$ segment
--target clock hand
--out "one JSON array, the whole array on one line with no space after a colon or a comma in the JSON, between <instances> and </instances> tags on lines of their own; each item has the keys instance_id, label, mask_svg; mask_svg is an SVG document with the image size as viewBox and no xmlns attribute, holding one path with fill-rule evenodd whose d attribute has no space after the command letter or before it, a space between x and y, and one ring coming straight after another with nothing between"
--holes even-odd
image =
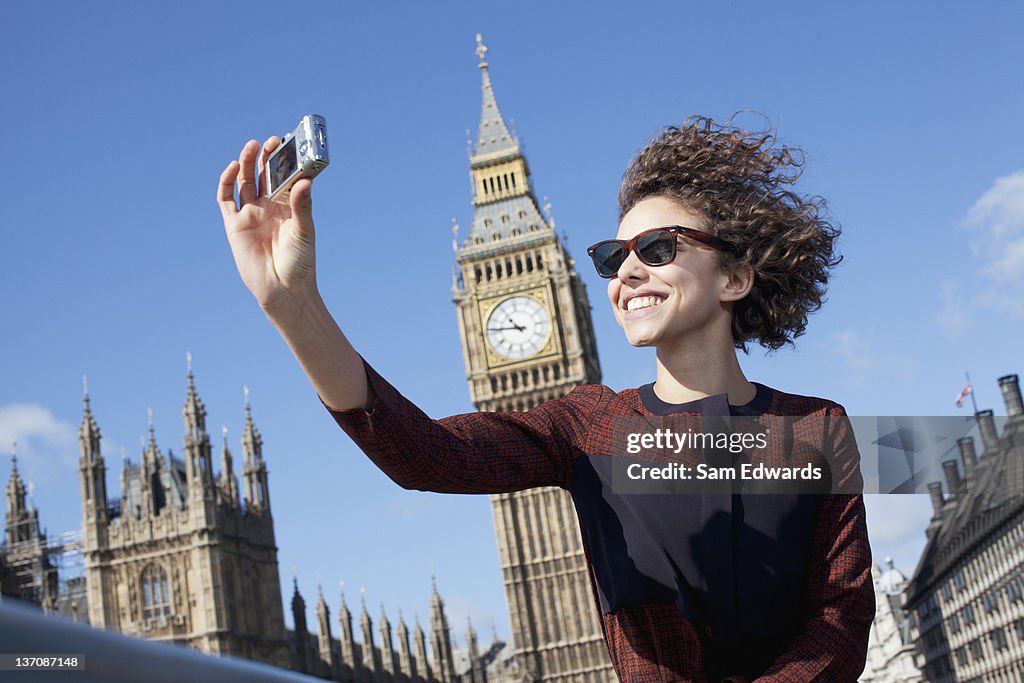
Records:
<instances>
[{"instance_id":1,"label":"clock hand","mask_svg":"<svg viewBox=\"0 0 1024 683\"><path fill-rule=\"evenodd\" d=\"M525 327L513 324L511 327L505 326L507 327L489 327L488 330L491 331L505 331L514 329L521 332L525 330Z\"/></svg>"}]
</instances>

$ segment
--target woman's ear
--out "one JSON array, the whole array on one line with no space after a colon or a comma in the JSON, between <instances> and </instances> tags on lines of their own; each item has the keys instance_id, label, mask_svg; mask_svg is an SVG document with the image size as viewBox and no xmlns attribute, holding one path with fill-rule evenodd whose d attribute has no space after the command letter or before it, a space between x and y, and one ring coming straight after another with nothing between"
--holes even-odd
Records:
<instances>
[{"instance_id":1,"label":"woman's ear","mask_svg":"<svg viewBox=\"0 0 1024 683\"><path fill-rule=\"evenodd\" d=\"M754 269L748 264L742 264L727 272L727 279L722 289L721 296L721 301L737 301L743 299L751 291L754 281Z\"/></svg>"}]
</instances>

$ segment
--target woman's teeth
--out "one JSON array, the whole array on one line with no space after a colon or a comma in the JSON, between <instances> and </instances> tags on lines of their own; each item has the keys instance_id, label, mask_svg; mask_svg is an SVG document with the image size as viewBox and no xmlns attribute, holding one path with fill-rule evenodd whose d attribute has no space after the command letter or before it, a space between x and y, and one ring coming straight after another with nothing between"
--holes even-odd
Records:
<instances>
[{"instance_id":1,"label":"woman's teeth","mask_svg":"<svg viewBox=\"0 0 1024 683\"><path fill-rule=\"evenodd\" d=\"M634 297L627 302L627 310L632 311L642 309L659 305L663 300L663 298L651 296L644 296L640 297Z\"/></svg>"}]
</instances>

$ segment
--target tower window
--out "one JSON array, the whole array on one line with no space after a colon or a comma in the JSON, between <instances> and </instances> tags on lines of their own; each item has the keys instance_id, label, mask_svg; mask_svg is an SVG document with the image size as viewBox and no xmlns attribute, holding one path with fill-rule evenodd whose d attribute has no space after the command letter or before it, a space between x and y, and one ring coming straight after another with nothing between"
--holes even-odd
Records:
<instances>
[{"instance_id":1,"label":"tower window","mask_svg":"<svg viewBox=\"0 0 1024 683\"><path fill-rule=\"evenodd\" d=\"M501 222L504 224L508 224L510 219L508 215L506 214L502 214L501 217Z\"/></svg>"},{"instance_id":2,"label":"tower window","mask_svg":"<svg viewBox=\"0 0 1024 683\"><path fill-rule=\"evenodd\" d=\"M503 179L504 177L504 186L506 190L509 189L509 178L508 174L504 174Z\"/></svg>"},{"instance_id":3,"label":"tower window","mask_svg":"<svg viewBox=\"0 0 1024 683\"><path fill-rule=\"evenodd\" d=\"M531 256L527 255L526 258L526 268L527 272L532 272L533 270L533 262Z\"/></svg>"},{"instance_id":4,"label":"tower window","mask_svg":"<svg viewBox=\"0 0 1024 683\"><path fill-rule=\"evenodd\" d=\"M523 271L523 266L522 261L520 257L516 257L516 273L520 275Z\"/></svg>"},{"instance_id":5,"label":"tower window","mask_svg":"<svg viewBox=\"0 0 1024 683\"><path fill-rule=\"evenodd\" d=\"M525 219L526 217L526 212L523 210L519 210L518 214L518 218L521 219Z\"/></svg>"},{"instance_id":6,"label":"tower window","mask_svg":"<svg viewBox=\"0 0 1024 683\"><path fill-rule=\"evenodd\" d=\"M534 232L538 230L538 228L536 224L530 224L529 227L529 231Z\"/></svg>"},{"instance_id":7,"label":"tower window","mask_svg":"<svg viewBox=\"0 0 1024 683\"><path fill-rule=\"evenodd\" d=\"M482 275L481 271L479 267L475 267L474 269L474 273L475 283L479 283L481 279Z\"/></svg>"},{"instance_id":8,"label":"tower window","mask_svg":"<svg viewBox=\"0 0 1024 683\"><path fill-rule=\"evenodd\" d=\"M492 280L492 269L490 265L489 264L485 266L486 279L488 282Z\"/></svg>"},{"instance_id":9,"label":"tower window","mask_svg":"<svg viewBox=\"0 0 1024 683\"><path fill-rule=\"evenodd\" d=\"M515 237L521 235L521 230L518 228L513 228L511 232L511 235Z\"/></svg>"},{"instance_id":10,"label":"tower window","mask_svg":"<svg viewBox=\"0 0 1024 683\"><path fill-rule=\"evenodd\" d=\"M492 176L489 180L490 186L491 191L494 192L495 190L494 179Z\"/></svg>"},{"instance_id":11,"label":"tower window","mask_svg":"<svg viewBox=\"0 0 1024 683\"><path fill-rule=\"evenodd\" d=\"M515 174L513 171L511 174L511 180L512 188L514 189L517 187L516 182Z\"/></svg>"},{"instance_id":12,"label":"tower window","mask_svg":"<svg viewBox=\"0 0 1024 683\"><path fill-rule=\"evenodd\" d=\"M483 194L488 194L488 189L486 179L482 179L481 182Z\"/></svg>"},{"instance_id":13,"label":"tower window","mask_svg":"<svg viewBox=\"0 0 1024 683\"><path fill-rule=\"evenodd\" d=\"M490 228L493 224L491 219L489 218L485 218L483 223L485 228Z\"/></svg>"},{"instance_id":14,"label":"tower window","mask_svg":"<svg viewBox=\"0 0 1024 683\"><path fill-rule=\"evenodd\" d=\"M144 569L141 578L143 597L143 619L149 619L169 615L171 611L171 604L170 594L166 572L159 566L151 564Z\"/></svg>"}]
</instances>

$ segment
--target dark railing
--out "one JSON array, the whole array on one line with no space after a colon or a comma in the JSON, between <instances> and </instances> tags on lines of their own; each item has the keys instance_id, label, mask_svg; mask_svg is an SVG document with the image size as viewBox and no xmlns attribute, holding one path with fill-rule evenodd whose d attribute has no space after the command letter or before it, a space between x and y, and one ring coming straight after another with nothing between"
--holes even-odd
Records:
<instances>
[{"instance_id":1,"label":"dark railing","mask_svg":"<svg viewBox=\"0 0 1024 683\"><path fill-rule=\"evenodd\" d=\"M77 656L85 667L79 670L0 670L0 681L24 681L34 683L177 683L184 681L191 683L207 682L246 683L314 683L317 679L276 667L240 659L207 655L184 647L141 640L76 623L60 617L45 615L36 607L5 598L0 604L0 662L5 665L11 664L13 655L21 657L41 655L66 657Z\"/></svg>"}]
</instances>

